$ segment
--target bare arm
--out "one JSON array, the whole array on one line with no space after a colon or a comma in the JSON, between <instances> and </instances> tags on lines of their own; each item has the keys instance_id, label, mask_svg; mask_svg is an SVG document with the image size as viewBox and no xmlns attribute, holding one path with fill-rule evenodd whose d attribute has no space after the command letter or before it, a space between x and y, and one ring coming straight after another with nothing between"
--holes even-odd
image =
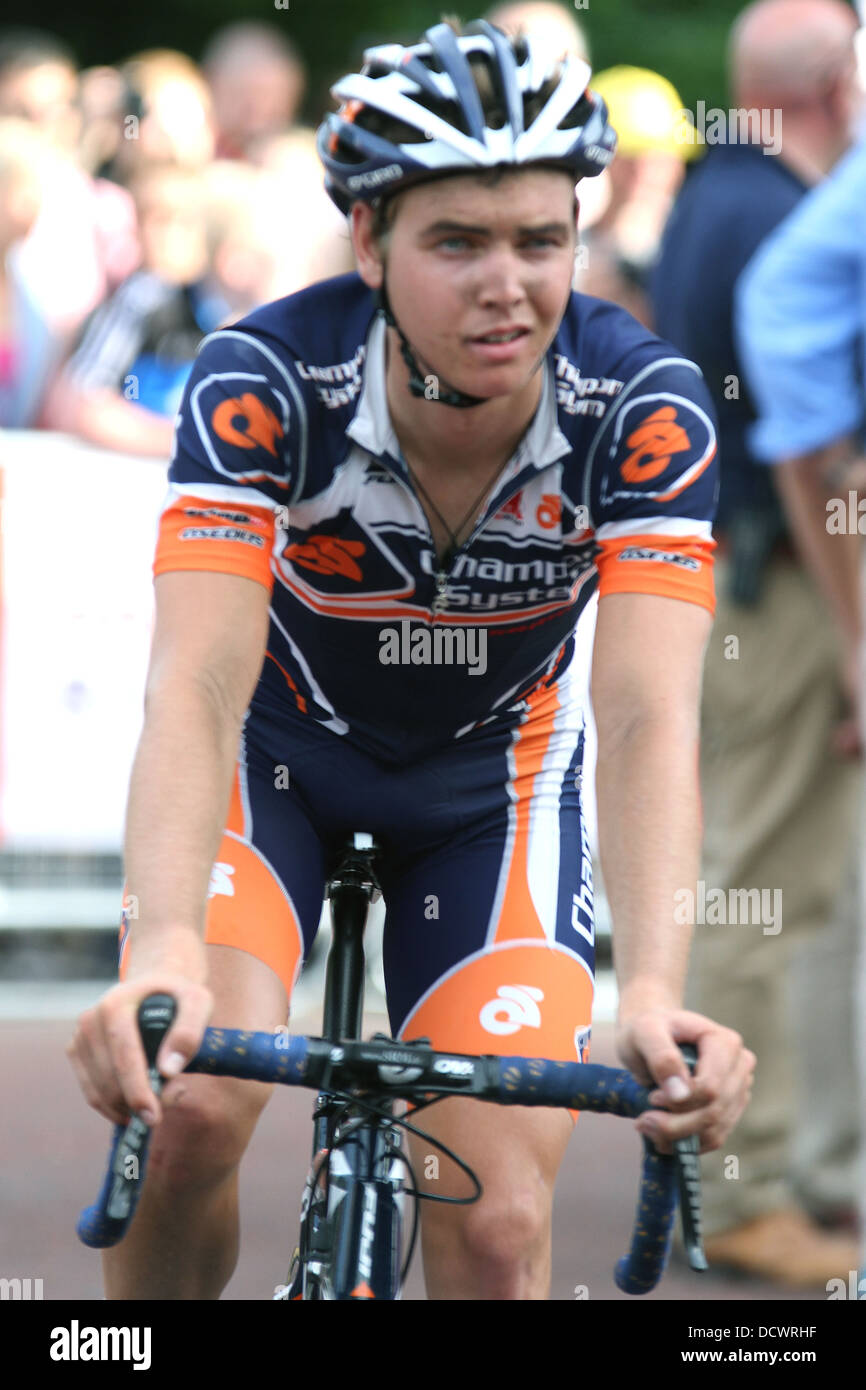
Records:
<instances>
[{"instance_id":1,"label":"bare arm","mask_svg":"<svg viewBox=\"0 0 866 1390\"><path fill-rule=\"evenodd\" d=\"M706 609L657 596L621 594L608 596L600 602L593 663L592 695L598 733L597 795L600 857L616 929L614 946L621 1005L634 995L651 994L663 1003L678 1007L682 1000L691 931L674 920L675 892L697 881L701 834L697 762L700 679L704 649L712 621Z\"/></svg>"},{"instance_id":2,"label":"bare arm","mask_svg":"<svg viewBox=\"0 0 866 1390\"><path fill-rule=\"evenodd\" d=\"M804 560L828 602L844 641L858 640L862 630L862 620L859 583L860 543L857 531L836 532L828 526L827 502L832 497L840 497L846 502L845 466L857 459L853 442L841 441L831 446L784 462L774 470L774 478L796 543Z\"/></svg>"},{"instance_id":3,"label":"bare arm","mask_svg":"<svg viewBox=\"0 0 866 1390\"><path fill-rule=\"evenodd\" d=\"M125 856L130 893L137 896L142 935L179 924L203 932L209 877L225 823L242 722L261 670L267 637L268 593L259 583L232 575L206 572L172 572L156 577L157 616L145 698L145 722L131 777L125 837Z\"/></svg>"},{"instance_id":4,"label":"bare arm","mask_svg":"<svg viewBox=\"0 0 866 1390\"><path fill-rule=\"evenodd\" d=\"M171 451L174 423L168 418L160 415L110 389L81 389L65 376L61 376L49 393L44 409L44 420L46 427L72 434L108 449L168 459Z\"/></svg>"},{"instance_id":5,"label":"bare arm","mask_svg":"<svg viewBox=\"0 0 866 1390\"><path fill-rule=\"evenodd\" d=\"M176 995L179 1014L160 1051L160 1070L174 1075L197 1050L213 1002L207 990L203 937L209 877L225 822L242 721L261 669L266 644L269 595L263 586L243 577L206 572L170 572L156 578L157 617L146 692L145 721L132 772L126 822L125 855L132 914L127 978L82 1017L69 1053L88 1101L112 1120L122 1121L127 1111L149 1109L156 1119L160 1110L148 1082L134 1017L140 1000L155 989ZM163 1065L172 1052L178 1055L174 1065Z\"/></svg>"},{"instance_id":6,"label":"bare arm","mask_svg":"<svg viewBox=\"0 0 866 1390\"><path fill-rule=\"evenodd\" d=\"M649 594L609 594L600 600L593 663L592 696L598 732L597 795L600 856L613 917L615 963L619 988L618 1046L622 1059L641 1080L658 1082L657 1104L680 1101L681 1116L650 1112L639 1125L648 1134L655 1122L662 1141L698 1131L705 1149L717 1147L745 1107L753 1059L737 1034L681 1007L692 928L677 919L678 892L697 887L702 829L698 769L700 687L704 651L711 625L710 613L696 605ZM699 1066L694 1085L687 1088L687 1073L675 1043L694 1040L699 1047Z\"/></svg>"}]
</instances>

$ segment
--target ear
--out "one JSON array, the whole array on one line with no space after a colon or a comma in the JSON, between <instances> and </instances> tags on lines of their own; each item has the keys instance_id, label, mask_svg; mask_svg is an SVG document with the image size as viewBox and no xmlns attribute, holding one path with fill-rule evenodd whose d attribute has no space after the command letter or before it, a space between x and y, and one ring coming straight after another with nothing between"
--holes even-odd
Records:
<instances>
[{"instance_id":1,"label":"ear","mask_svg":"<svg viewBox=\"0 0 866 1390\"><path fill-rule=\"evenodd\" d=\"M350 214L351 221L350 226L353 245L359 274L364 282L372 289L377 289L381 286L384 276L384 269L378 245L372 234L373 220L373 212L369 205L361 201L356 201L352 206Z\"/></svg>"}]
</instances>

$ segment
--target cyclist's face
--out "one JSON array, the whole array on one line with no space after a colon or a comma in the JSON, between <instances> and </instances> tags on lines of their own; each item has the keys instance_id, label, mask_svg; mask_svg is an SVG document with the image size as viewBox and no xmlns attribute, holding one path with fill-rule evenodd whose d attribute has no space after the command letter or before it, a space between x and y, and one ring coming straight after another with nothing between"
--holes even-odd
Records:
<instances>
[{"instance_id":1,"label":"cyclist's face","mask_svg":"<svg viewBox=\"0 0 866 1390\"><path fill-rule=\"evenodd\" d=\"M574 183L567 173L546 169L531 169L504 176L491 186L472 176L443 179L402 193L387 240L387 288L393 312L425 372L440 373L446 383L469 393L491 398L519 390L534 373L556 333L571 291L576 243ZM359 259L359 268L368 284L378 284L377 267ZM483 341L493 332L521 330L511 342Z\"/></svg>"}]
</instances>

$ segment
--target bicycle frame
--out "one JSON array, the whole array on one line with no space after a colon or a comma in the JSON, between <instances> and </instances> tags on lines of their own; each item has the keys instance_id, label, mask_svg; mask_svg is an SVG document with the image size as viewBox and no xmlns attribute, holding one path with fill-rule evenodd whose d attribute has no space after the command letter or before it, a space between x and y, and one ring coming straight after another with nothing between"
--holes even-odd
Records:
<instances>
[{"instance_id":1,"label":"bicycle frame","mask_svg":"<svg viewBox=\"0 0 866 1390\"><path fill-rule=\"evenodd\" d=\"M313 1119L313 1154L302 1200L300 1234L287 1285L277 1289L275 1298L288 1300L399 1299L400 1292L402 1156L400 1131L390 1124L391 1103L384 1117L364 1115L323 1089L317 1096ZM332 940L327 962L322 1037L333 1043L361 1040L365 963L364 934L369 908L380 892L371 863L378 849L369 833L355 832L350 846L328 884L326 894L331 906Z\"/></svg>"}]
</instances>

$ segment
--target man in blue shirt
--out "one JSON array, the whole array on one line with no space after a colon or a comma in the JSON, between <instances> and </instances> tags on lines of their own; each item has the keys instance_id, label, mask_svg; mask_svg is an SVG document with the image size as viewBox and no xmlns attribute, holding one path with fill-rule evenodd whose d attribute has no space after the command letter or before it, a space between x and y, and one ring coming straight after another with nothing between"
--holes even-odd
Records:
<instances>
[{"instance_id":1,"label":"man in blue shirt","mask_svg":"<svg viewBox=\"0 0 866 1390\"><path fill-rule=\"evenodd\" d=\"M810 942L825 939L848 863L858 776L852 762L832 753L842 701L837 658L821 595L797 561L772 474L753 447L752 359L744 371L735 340L733 306L736 280L757 249L847 149L856 103L853 11L838 0L761 0L742 11L730 39L732 93L740 109L727 118L727 143L714 145L689 177L668 223L653 286L656 330L701 365L719 420L721 479L715 534L719 542L717 618L707 655L702 714L702 793L706 820L703 870L707 889L780 889L785 924L722 925L696 923L691 976L692 1008L711 997L718 1016L743 1033L759 1058L753 1103L735 1138L740 1180L730 1183L718 1160L705 1162L708 1246L711 1261L801 1286L823 1286L849 1240L825 1234L804 1210L829 1218L854 1200L857 1134L846 1113L839 1059L851 1056L851 1009L836 1008L837 1042L827 1037L826 996L842 995L851 967L843 949L820 963L831 975L819 1010L810 998L792 1021L786 996ZM797 1073L818 1069L821 1057L829 1063L796 1114ZM745 108L761 114L761 143L737 143ZM853 899L838 932L850 955L854 934Z\"/></svg>"},{"instance_id":2,"label":"man in blue shirt","mask_svg":"<svg viewBox=\"0 0 866 1390\"><path fill-rule=\"evenodd\" d=\"M864 423L866 407L866 135L820 188L814 191L749 266L737 290L737 326L741 352L750 374L761 418L749 437L756 456L771 464L807 564L833 612L843 654L843 678L853 714L843 732L847 747L863 750L866 685L864 654L862 537L866 532ZM862 1019L866 1005L863 944L856 1014ZM861 1098L866 1071L865 1034L860 1031Z\"/></svg>"},{"instance_id":3,"label":"man in blue shirt","mask_svg":"<svg viewBox=\"0 0 866 1390\"><path fill-rule=\"evenodd\" d=\"M833 612L843 648L843 679L853 712L845 740L851 748L863 742L856 712L863 699L861 676L862 613L858 535L866 534L866 522L849 491L866 485L866 464L863 460L866 413L866 133L857 145L753 261L737 286L738 346L750 374L760 417L750 432L750 448L763 463L784 465L774 473L800 547Z\"/></svg>"}]
</instances>

